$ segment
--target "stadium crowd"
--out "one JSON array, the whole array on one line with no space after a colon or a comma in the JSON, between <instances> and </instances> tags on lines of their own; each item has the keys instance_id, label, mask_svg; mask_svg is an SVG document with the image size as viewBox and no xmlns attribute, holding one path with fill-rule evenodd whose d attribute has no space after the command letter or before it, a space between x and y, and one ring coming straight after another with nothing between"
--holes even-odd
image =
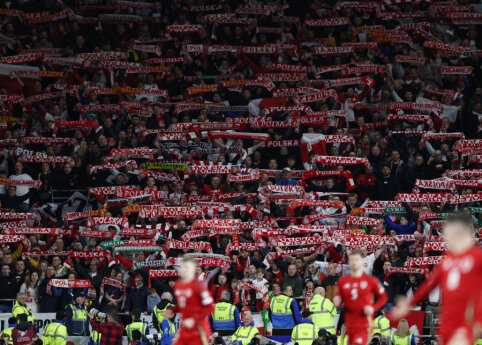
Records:
<instances>
[{"instance_id":1,"label":"stadium crowd","mask_svg":"<svg viewBox=\"0 0 482 345\"><path fill-rule=\"evenodd\" d=\"M377 1L205 1L183 0L166 2L51 0L0 0L0 68L0 137L0 244L0 313L12 313L9 329L31 330L34 313L56 313L56 324L66 327L65 333L44 330L44 344L68 335L90 336L93 344L114 344L121 333L138 342L148 331L139 321L142 314L151 314L164 345L170 345L176 326L162 314L177 301L173 289L180 257L187 253L197 259L199 279L207 283L217 307L211 322L218 335L231 335L241 345L258 343L269 330L296 341L293 327L307 323L326 330L303 345L342 334L337 342L345 344L343 314L333 321L338 312L331 302L340 276L348 274L347 251L359 248L364 252L364 272L377 277L389 296L384 310L389 312L398 294L411 296L446 250L440 235L442 219L457 210L472 214L478 235L482 196L482 134L481 5L465 1ZM413 336L403 321L393 333L376 323L376 335L396 344ZM419 310L438 312L439 297L436 293L418 306ZM261 334L253 328L253 314L262 315ZM278 310L273 302L278 297L287 306ZM385 312L378 312L376 320L386 322Z\"/></svg>"}]
</instances>

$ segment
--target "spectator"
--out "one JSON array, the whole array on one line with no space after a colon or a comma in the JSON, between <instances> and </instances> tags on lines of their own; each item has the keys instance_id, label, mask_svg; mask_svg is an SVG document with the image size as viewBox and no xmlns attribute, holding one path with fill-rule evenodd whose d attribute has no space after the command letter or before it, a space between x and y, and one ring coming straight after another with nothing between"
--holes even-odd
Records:
<instances>
[{"instance_id":1,"label":"spectator","mask_svg":"<svg viewBox=\"0 0 482 345\"><path fill-rule=\"evenodd\" d=\"M289 265L288 270L286 275L284 275L282 285L284 290L286 286L291 286L292 290L292 297L297 297L301 296L302 292L303 281L301 277L299 275L296 270L296 266L294 265Z\"/></svg>"},{"instance_id":2,"label":"spectator","mask_svg":"<svg viewBox=\"0 0 482 345\"><path fill-rule=\"evenodd\" d=\"M211 286L211 287L210 291L214 299L215 303L219 303L221 298L221 294L225 291L226 291L230 292L230 288L228 284L227 277L225 274L219 274L218 279L218 283Z\"/></svg>"},{"instance_id":3,"label":"spectator","mask_svg":"<svg viewBox=\"0 0 482 345\"><path fill-rule=\"evenodd\" d=\"M137 309L147 314L147 288L144 284L142 276L135 276L135 287L132 287L127 296L125 307L125 313L129 316L130 310Z\"/></svg>"},{"instance_id":4,"label":"spectator","mask_svg":"<svg viewBox=\"0 0 482 345\"><path fill-rule=\"evenodd\" d=\"M338 280L340 276L337 272L337 267L335 263L331 263L329 264L328 265L328 274L325 279L324 278L321 284L321 285L325 290L325 294L326 298L330 301L332 301L336 291L337 285Z\"/></svg>"},{"instance_id":5,"label":"spectator","mask_svg":"<svg viewBox=\"0 0 482 345\"><path fill-rule=\"evenodd\" d=\"M38 289L41 282L38 272L32 270L25 279L25 282L21 286L19 291L27 296L26 306L33 312L31 313L37 313L39 308L38 301L39 303L39 293Z\"/></svg>"},{"instance_id":6,"label":"spectator","mask_svg":"<svg viewBox=\"0 0 482 345\"><path fill-rule=\"evenodd\" d=\"M377 200L393 200L395 196L399 193L400 189L400 185L398 180L392 176L391 168L387 165L383 165L381 169L381 177L377 179L376 183L377 189Z\"/></svg>"},{"instance_id":7,"label":"spectator","mask_svg":"<svg viewBox=\"0 0 482 345\"><path fill-rule=\"evenodd\" d=\"M278 185L285 186L291 185L294 186L298 184L297 180L291 177L292 175L292 171L289 167L285 167L282 171L281 175L281 179L278 180L276 184Z\"/></svg>"},{"instance_id":8,"label":"spectator","mask_svg":"<svg viewBox=\"0 0 482 345\"><path fill-rule=\"evenodd\" d=\"M4 263L2 266L2 270L0 278L0 294L2 297L2 299L11 300L11 301L15 300L16 296L16 292L18 288L16 283L17 281L14 275L12 275L9 265ZM0 301L0 312L6 313L11 311L12 302L6 301Z\"/></svg>"},{"instance_id":9,"label":"spectator","mask_svg":"<svg viewBox=\"0 0 482 345\"><path fill-rule=\"evenodd\" d=\"M33 180L31 176L30 175L23 172L24 168L23 164L20 162L16 162L14 166L14 175L12 175L8 178L15 180L22 180L31 181ZM25 186L19 186L16 190L16 196L21 197L29 193L29 188ZM25 211L28 209L29 205L29 200L28 198L24 200L20 207L21 211Z\"/></svg>"}]
</instances>

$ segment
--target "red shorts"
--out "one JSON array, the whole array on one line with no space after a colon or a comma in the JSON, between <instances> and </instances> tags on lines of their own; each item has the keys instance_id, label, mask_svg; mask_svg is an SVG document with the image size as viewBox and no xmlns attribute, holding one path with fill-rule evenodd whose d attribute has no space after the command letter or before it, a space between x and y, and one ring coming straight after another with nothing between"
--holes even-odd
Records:
<instances>
[{"instance_id":1,"label":"red shorts","mask_svg":"<svg viewBox=\"0 0 482 345\"><path fill-rule=\"evenodd\" d=\"M181 326L180 328L178 337L174 344L175 345L203 345L202 339L199 330L198 326L200 326L198 322L193 328L189 329ZM202 322L203 326L201 329L208 344L209 342L209 338L211 334L210 328L208 322Z\"/></svg>"},{"instance_id":2,"label":"red shorts","mask_svg":"<svg viewBox=\"0 0 482 345\"><path fill-rule=\"evenodd\" d=\"M474 336L473 332L474 332L472 325L468 325L464 324L466 325L460 325L456 327L452 327L448 328L443 326L439 329L439 337L440 335L442 345L446 345L455 335L459 333L463 334L466 339L468 340L469 344L473 344L474 342Z\"/></svg>"},{"instance_id":3,"label":"red shorts","mask_svg":"<svg viewBox=\"0 0 482 345\"><path fill-rule=\"evenodd\" d=\"M367 345L369 338L369 333L367 328L347 328L348 344L351 345Z\"/></svg>"}]
</instances>

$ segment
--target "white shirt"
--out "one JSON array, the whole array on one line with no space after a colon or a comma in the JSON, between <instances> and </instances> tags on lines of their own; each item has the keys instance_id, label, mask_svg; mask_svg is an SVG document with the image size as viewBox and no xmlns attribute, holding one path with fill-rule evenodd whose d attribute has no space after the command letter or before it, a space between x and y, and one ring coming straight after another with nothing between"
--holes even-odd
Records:
<instances>
[{"instance_id":1,"label":"white shirt","mask_svg":"<svg viewBox=\"0 0 482 345\"><path fill-rule=\"evenodd\" d=\"M24 174L16 175L11 175L9 178L13 180L24 180L33 181L32 177L30 175L23 173ZM29 187L27 186L17 186L16 191L16 195L18 196L22 196L28 193L29 191ZM29 203L29 199L28 199L23 202L25 203Z\"/></svg>"},{"instance_id":2,"label":"white shirt","mask_svg":"<svg viewBox=\"0 0 482 345\"><path fill-rule=\"evenodd\" d=\"M363 267L362 269L366 275L372 275L373 270L373 266L376 259L375 256L376 255L372 253L372 254L366 256L363 260Z\"/></svg>"}]
</instances>

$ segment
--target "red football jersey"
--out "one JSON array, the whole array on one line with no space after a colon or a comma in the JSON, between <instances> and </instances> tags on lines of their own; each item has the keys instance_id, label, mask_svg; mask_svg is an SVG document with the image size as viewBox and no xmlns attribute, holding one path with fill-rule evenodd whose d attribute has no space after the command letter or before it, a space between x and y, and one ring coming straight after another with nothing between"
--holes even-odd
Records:
<instances>
[{"instance_id":1,"label":"red football jersey","mask_svg":"<svg viewBox=\"0 0 482 345\"><path fill-rule=\"evenodd\" d=\"M209 322L206 318L214 312L213 299L206 286L205 283L196 279L188 284L179 279L175 284L174 289L176 300L176 305L175 312L181 313L183 319L194 318L197 324L201 324L208 337L210 332ZM197 326L195 326L192 332L197 332Z\"/></svg>"},{"instance_id":2,"label":"red football jersey","mask_svg":"<svg viewBox=\"0 0 482 345\"><path fill-rule=\"evenodd\" d=\"M416 305L426 297L436 286L440 286L442 302L440 315L442 328L440 330L441 334L450 335L459 328L465 325L471 326L475 322L482 322L482 250L474 246L464 253L459 255L448 252L442 262L434 269L430 278L422 284L412 297L410 301L412 305Z\"/></svg>"},{"instance_id":3,"label":"red football jersey","mask_svg":"<svg viewBox=\"0 0 482 345\"><path fill-rule=\"evenodd\" d=\"M363 313L364 306L371 305L374 307L375 311L381 308L388 300L385 290L376 278L363 273L361 277L355 278L350 275L344 276L339 279L336 295L340 297L344 303L345 317L347 324L352 324L355 322L361 327L366 327L368 322L367 316ZM377 301L374 305L374 295L377 296Z\"/></svg>"}]
</instances>

